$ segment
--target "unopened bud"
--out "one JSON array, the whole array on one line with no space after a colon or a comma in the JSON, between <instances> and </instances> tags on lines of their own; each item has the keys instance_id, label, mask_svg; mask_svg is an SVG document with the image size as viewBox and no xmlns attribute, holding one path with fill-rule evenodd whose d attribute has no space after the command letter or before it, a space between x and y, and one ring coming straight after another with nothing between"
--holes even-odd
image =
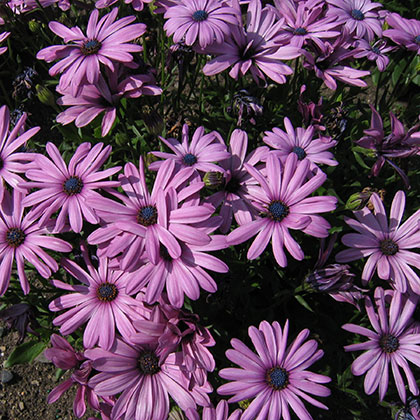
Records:
<instances>
[{"instance_id":1,"label":"unopened bud","mask_svg":"<svg viewBox=\"0 0 420 420\"><path fill-rule=\"evenodd\" d=\"M42 104L56 108L55 98L53 93L47 88L39 84L36 85L36 90L37 96L39 100Z\"/></svg>"},{"instance_id":2,"label":"unopened bud","mask_svg":"<svg viewBox=\"0 0 420 420\"><path fill-rule=\"evenodd\" d=\"M28 24L29 30L33 33L39 33L40 29L41 26L39 22L33 19L34 20L30 20Z\"/></svg>"},{"instance_id":3,"label":"unopened bud","mask_svg":"<svg viewBox=\"0 0 420 420\"><path fill-rule=\"evenodd\" d=\"M218 189L224 182L224 176L222 172L208 172L204 175L203 179L205 186L211 189Z\"/></svg>"}]
</instances>

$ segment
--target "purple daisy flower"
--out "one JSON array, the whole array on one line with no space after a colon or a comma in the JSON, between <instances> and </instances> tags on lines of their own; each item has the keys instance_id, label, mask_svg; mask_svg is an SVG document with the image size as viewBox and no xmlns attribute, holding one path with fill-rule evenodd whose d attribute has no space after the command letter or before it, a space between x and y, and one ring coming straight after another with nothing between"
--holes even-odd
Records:
<instances>
[{"instance_id":1,"label":"purple daisy flower","mask_svg":"<svg viewBox=\"0 0 420 420\"><path fill-rule=\"evenodd\" d=\"M215 210L211 205L196 205L180 206L181 202L204 187L202 183L198 182L188 187L184 187L179 195L175 189L189 180L193 172L193 168L185 168L175 174L175 162L171 159L164 162L159 170L151 193L149 193L146 183L143 160L140 158L138 170L132 163L125 164L124 173L118 176L125 194L112 190L108 191L123 202L123 204L101 196L95 197L88 202L100 211L100 216L107 223L87 237L90 244L100 244L104 248L104 255L113 258L122 252L121 265L122 270L130 270L138 268L144 249L148 260L155 265L163 259L160 252L162 245L172 259L177 259L183 254L179 241L201 246L210 242L210 236L191 225L208 220Z\"/></svg>"},{"instance_id":2,"label":"purple daisy flower","mask_svg":"<svg viewBox=\"0 0 420 420\"><path fill-rule=\"evenodd\" d=\"M201 48L205 48L209 45L215 42L219 44L223 42L225 36L230 33L230 25L237 25L239 21L239 16L238 11L234 8L229 6L226 1L216 0L180 0L175 6L169 7L164 16L166 20L164 28L168 36L173 35L173 42L177 43L183 40L186 45L193 45L198 37L198 42Z\"/></svg>"},{"instance_id":3,"label":"purple daisy flower","mask_svg":"<svg viewBox=\"0 0 420 420\"><path fill-rule=\"evenodd\" d=\"M336 16L338 21L343 24L344 28L351 34L355 34L356 38L365 38L369 41L373 41L375 34L379 37L382 37L382 25L378 13L375 9L381 8L383 6L379 3L375 3L368 0L327 0L328 3L334 7L329 7L328 14L330 16Z\"/></svg>"},{"instance_id":4,"label":"purple daisy flower","mask_svg":"<svg viewBox=\"0 0 420 420\"><path fill-rule=\"evenodd\" d=\"M93 224L99 224L99 219L95 212L93 207L86 202L88 198L100 196L95 190L99 188L119 186L119 181L101 181L101 179L109 177L119 171L122 167L115 167L102 171L97 171L100 166L107 160L111 152L111 146L104 147L103 143L98 143L92 149L90 143L82 143L77 149L70 161L68 167L62 158L56 146L48 141L46 149L52 160L41 154L36 154L34 161L38 168L26 170L26 177L33 181L21 183L23 187L39 189L24 198L23 203L24 207L34 206L32 210L36 216L40 218L39 224L45 224L55 212L59 211L55 224L55 230L59 232L63 230L68 217L72 231L79 233L82 229L84 219Z\"/></svg>"},{"instance_id":5,"label":"purple daisy flower","mask_svg":"<svg viewBox=\"0 0 420 420\"><path fill-rule=\"evenodd\" d=\"M6 189L0 209L0 297L5 293L9 285L13 262L15 259L19 280L24 294L28 294L30 289L29 283L24 268L24 264L25 260L32 264L42 277L49 278L52 271L58 271L58 263L46 252L41 248L45 248L60 252L71 252L72 246L61 239L46 235L49 231L46 227L40 228L38 224L38 217L31 211L25 215L23 204L24 194L20 193L17 189L14 189L11 195Z\"/></svg>"},{"instance_id":6,"label":"purple daisy flower","mask_svg":"<svg viewBox=\"0 0 420 420\"><path fill-rule=\"evenodd\" d=\"M26 112L21 116L13 128L9 133L10 116L8 108L5 105L0 108L0 204L5 190L4 181L14 189L26 194L26 189L22 188L21 184L24 180L15 173L24 172L27 168L23 162L33 160L33 154L29 153L15 152L20 148L25 145L27 141L39 131L41 127L35 127L23 133L25 122L27 117Z\"/></svg>"},{"instance_id":7,"label":"purple daisy flower","mask_svg":"<svg viewBox=\"0 0 420 420\"><path fill-rule=\"evenodd\" d=\"M130 297L126 292L127 283L131 280L131 275L122 271L108 268L108 258L99 258L99 266L97 270L91 263L86 247L82 244L81 248L84 260L89 272L87 272L73 261L68 259L63 259L61 263L62 267L75 278L84 284L82 285L71 285L58 280L52 280L51 283L58 288L71 291L76 293L61 296L49 304L49 309L54 312L72 308L54 319L53 324L61 326L60 331L64 336L73 332L88 320L83 336L83 344L85 348L92 348L98 343L103 349L110 350L115 338L115 327L126 340L136 332L130 319L141 318L146 309L136 300Z\"/></svg>"},{"instance_id":8,"label":"purple daisy flower","mask_svg":"<svg viewBox=\"0 0 420 420\"><path fill-rule=\"evenodd\" d=\"M298 3L293 0L274 0L276 11L280 17L284 18L284 31L281 38L283 42L301 48L309 41L312 41L320 46L324 45L322 39L329 38L333 38L341 34L339 31L333 30L341 23L336 21L336 17L323 17L325 9L322 1L317 4L302 1Z\"/></svg>"},{"instance_id":9,"label":"purple daisy flower","mask_svg":"<svg viewBox=\"0 0 420 420\"><path fill-rule=\"evenodd\" d=\"M229 349L226 353L227 358L242 368L223 368L219 373L221 377L233 381L220 387L216 391L222 395L235 395L227 401L232 403L256 397L241 416L241 420L249 420L258 418L259 420L274 419L290 419L289 405L300 419L312 419L301 399L305 400L316 407L328 409L325 405L312 398L307 393L325 397L330 395L330 390L321 384L331 382L329 377L311 372L305 369L320 359L323 355L323 351L317 349L318 345L315 340L305 341L310 333L308 329L302 330L293 342L287 347L289 324L287 319L283 331L277 321L270 324L266 321L261 322L258 329L253 326L249 327L248 332L258 354L252 351L241 341L235 338L230 341L233 349Z\"/></svg>"},{"instance_id":10,"label":"purple daisy flower","mask_svg":"<svg viewBox=\"0 0 420 420\"><path fill-rule=\"evenodd\" d=\"M166 139L159 137L164 144L176 154L156 151L149 152L158 157L165 159L173 159L176 163L177 168L186 167L192 167L197 171L208 172L212 171L223 172L221 167L213 163L225 159L229 157L229 153L226 149L226 145L218 132L214 131L204 135L204 127L200 126L195 131L189 143L189 126L184 123L182 131L182 143L172 138ZM156 161L149 165L149 170L158 170L164 161Z\"/></svg>"},{"instance_id":11,"label":"purple daisy flower","mask_svg":"<svg viewBox=\"0 0 420 420\"><path fill-rule=\"evenodd\" d=\"M379 71L383 72L386 68L389 62L389 59L385 53L392 51L394 48L387 45L383 39L379 40L372 45L367 41L363 39L359 39L356 44L357 48L357 53L353 54L355 58L360 58L365 57L371 61L375 61Z\"/></svg>"},{"instance_id":12,"label":"purple daisy flower","mask_svg":"<svg viewBox=\"0 0 420 420\"><path fill-rule=\"evenodd\" d=\"M388 15L386 19L387 23L391 26L392 29L388 29L384 31L383 35L392 39L396 43L403 46L409 50L414 51L418 54L420 54L420 21L413 19L404 19L398 13L393 13Z\"/></svg>"},{"instance_id":13,"label":"purple daisy flower","mask_svg":"<svg viewBox=\"0 0 420 420\"><path fill-rule=\"evenodd\" d=\"M381 287L375 289L375 300L376 312L370 298L366 296L365 301L366 311L374 331L354 324L346 324L341 327L350 332L367 337L368 341L361 343L344 346L345 351L352 351L367 350L354 361L351 368L353 374L357 376L365 374L364 387L366 394L371 395L379 386L379 395L381 402L387 392L389 381L389 366L390 364L399 395L402 401L406 402L406 388L400 370L402 368L407 378L410 392L416 395L420 394L414 375L409 366L408 361L420 367L420 335L414 329L412 316L417 306L417 298L407 298L397 291L392 292L387 295ZM391 299L387 299L391 295Z\"/></svg>"},{"instance_id":14,"label":"purple daisy flower","mask_svg":"<svg viewBox=\"0 0 420 420\"><path fill-rule=\"evenodd\" d=\"M333 153L326 151L335 146L337 142L333 140L328 141L324 138L313 139L315 130L315 126L310 126L306 129L299 127L295 130L289 119L285 116L284 123L286 132L276 127L272 129L272 132L266 130L263 141L271 147L276 149L274 153L278 155L283 163L284 163L288 155L292 153L296 154L299 161L307 159L314 164L324 164L332 166L338 165L338 163L334 158Z\"/></svg>"},{"instance_id":15,"label":"purple daisy flower","mask_svg":"<svg viewBox=\"0 0 420 420\"><path fill-rule=\"evenodd\" d=\"M106 136L109 132L116 118L118 104L122 98L136 98L142 95L158 95L162 93L162 89L154 85L155 82L152 76L147 74L139 74L130 76L124 73L124 67L116 63L115 71L111 72L107 67L106 71L107 79L100 75L96 85L88 85L84 86L83 91L77 96L72 95L70 87L65 90L57 89L58 93L64 95L56 101L60 105L70 106L71 107L57 115L56 119L60 124L66 125L74 121L77 127L84 127L94 120L100 113L104 112L102 123L102 137Z\"/></svg>"},{"instance_id":16,"label":"purple daisy flower","mask_svg":"<svg viewBox=\"0 0 420 420\"><path fill-rule=\"evenodd\" d=\"M270 152L267 159L266 178L254 167L244 164L249 173L258 181L261 187L249 193L254 205L261 214L256 219L239 227L229 234L227 238L228 244L235 245L244 242L253 236L258 234L249 249L247 255L247 259L255 259L264 251L271 238L273 252L277 263L283 267L288 266L284 246L295 259L300 260L304 259L304 254L300 246L289 233L289 229L301 230L310 235L318 237L327 237L330 226L326 220L316 214L334 210L337 202L336 196L321 196L307 197L324 183L327 175L318 168L314 169L311 179L307 180L310 163L309 160L298 161L296 154L289 154L283 166L279 158Z\"/></svg>"},{"instance_id":17,"label":"purple daisy flower","mask_svg":"<svg viewBox=\"0 0 420 420\"><path fill-rule=\"evenodd\" d=\"M293 73L292 69L281 61L295 58L301 55L301 51L298 47L280 45L279 36L283 24L283 20L277 21L275 12L269 7L262 8L260 0L251 0L248 5L246 29L239 23L231 28L231 34L225 38L224 42L220 44L214 44L206 48L204 52L216 55L216 57L206 64L203 69L204 75L211 76L217 74L232 66L229 75L236 80L250 71L253 78L257 83L261 80L265 81L265 75L278 83L286 83L286 76ZM240 12L239 3L235 3L238 10Z\"/></svg>"},{"instance_id":18,"label":"purple daisy flower","mask_svg":"<svg viewBox=\"0 0 420 420\"><path fill-rule=\"evenodd\" d=\"M392 203L389 224L383 203L376 193L371 194L370 202L374 208L374 213L366 207L361 210L353 212L357 220L345 217L345 222L359 233L345 234L342 239L343 244L351 248L340 252L336 256L337 262L345 262L357 260L363 257L369 257L364 267L361 278L365 285L372 277L376 269L380 279L392 281L392 286L402 293L406 293L408 284L413 291L420 296L420 279L410 265L420 269L420 260L418 254L409 250L420 246L420 231L418 225L420 210L417 211L400 226L405 206L405 195L403 191L398 191L395 195Z\"/></svg>"},{"instance_id":19,"label":"purple daisy flower","mask_svg":"<svg viewBox=\"0 0 420 420\"><path fill-rule=\"evenodd\" d=\"M231 134L229 147L231 155L229 158L220 162L220 166L224 169L225 173L224 185L221 190L206 198L206 202L210 203L216 208L220 207L220 215L223 221L219 229L223 234L227 233L232 223L233 216L239 225L251 222L258 213L249 198L248 190L248 186L256 185L257 181L249 174L244 167L244 163L254 166L263 159L264 161L269 150L266 146L259 147L246 156L248 144L248 137L246 132L237 128Z\"/></svg>"},{"instance_id":20,"label":"purple daisy flower","mask_svg":"<svg viewBox=\"0 0 420 420\"><path fill-rule=\"evenodd\" d=\"M111 412L111 419L130 420L166 420L169 412L169 395L182 410L196 409L196 399L201 401L203 390L196 387L190 390L179 365L176 353L172 353L160 360L160 356L166 349L155 342L145 345L137 345L117 339L109 352L98 348L85 351L85 355L92 360L94 369L101 372L90 379L89 384L99 396L107 396L121 393ZM204 392L208 392L211 388L207 387Z\"/></svg>"},{"instance_id":21,"label":"purple daisy flower","mask_svg":"<svg viewBox=\"0 0 420 420\"><path fill-rule=\"evenodd\" d=\"M230 416L229 413L228 403L224 400L220 400L215 409L214 406L204 407L201 417L196 411L190 410L186 410L187 414L187 417L185 417L181 411L176 410L172 410L169 414L168 420L186 420L186 418L191 419L198 420L200 419L205 420L240 420L242 413L242 409L236 409Z\"/></svg>"},{"instance_id":22,"label":"purple daisy flower","mask_svg":"<svg viewBox=\"0 0 420 420\"><path fill-rule=\"evenodd\" d=\"M99 14L98 10L91 11L85 37L79 27L68 28L62 24L56 21L48 23L50 30L63 39L67 45L58 45L47 47L38 52L37 59L44 60L49 63L57 59L62 59L49 70L49 75L54 76L59 73L63 73L59 83L60 90L66 90L70 85L74 96L80 94L85 84L98 84L101 63L113 71L115 62L130 63L134 60L131 53L142 51L142 46L128 43L144 34L147 25L141 24L129 24L135 20L135 16L129 16L115 21L119 8L114 8L111 12L102 17L98 22Z\"/></svg>"}]
</instances>

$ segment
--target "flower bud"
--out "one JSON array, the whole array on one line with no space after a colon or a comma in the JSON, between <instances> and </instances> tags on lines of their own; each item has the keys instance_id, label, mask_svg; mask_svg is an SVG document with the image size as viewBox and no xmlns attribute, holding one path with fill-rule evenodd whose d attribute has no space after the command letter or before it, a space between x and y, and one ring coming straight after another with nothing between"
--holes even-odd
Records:
<instances>
[{"instance_id":1,"label":"flower bud","mask_svg":"<svg viewBox=\"0 0 420 420\"><path fill-rule=\"evenodd\" d=\"M36 88L37 97L42 104L55 108L56 106L54 95L49 89L39 84L37 84L35 88Z\"/></svg>"},{"instance_id":2,"label":"flower bud","mask_svg":"<svg viewBox=\"0 0 420 420\"><path fill-rule=\"evenodd\" d=\"M211 189L217 189L224 184L224 176L222 172L215 172L211 171L213 172L208 172L204 175L203 179L205 186Z\"/></svg>"},{"instance_id":3,"label":"flower bud","mask_svg":"<svg viewBox=\"0 0 420 420\"><path fill-rule=\"evenodd\" d=\"M40 29L41 26L39 22L34 19L31 19L28 24L29 30L33 33L39 33Z\"/></svg>"}]
</instances>

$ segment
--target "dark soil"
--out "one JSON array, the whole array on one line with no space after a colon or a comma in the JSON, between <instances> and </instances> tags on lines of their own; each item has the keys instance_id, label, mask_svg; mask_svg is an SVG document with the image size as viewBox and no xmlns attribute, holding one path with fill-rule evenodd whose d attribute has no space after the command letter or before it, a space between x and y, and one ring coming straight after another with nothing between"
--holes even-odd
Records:
<instances>
[{"instance_id":1,"label":"dark soil","mask_svg":"<svg viewBox=\"0 0 420 420\"><path fill-rule=\"evenodd\" d=\"M55 376L56 369L54 365L46 360L42 355L33 364L17 365L4 369L3 364L15 347L18 340L18 332L8 331L6 327L0 324L0 327L5 329L0 337L0 376L2 370L9 371L13 376L10 382L4 383L0 383L0 420L77 420L72 410L73 398L76 390L76 386L65 392L59 400L52 404L46 402L48 394L53 388L68 377L68 373L57 382ZM93 415L90 411L82 418L85 419Z\"/></svg>"}]
</instances>

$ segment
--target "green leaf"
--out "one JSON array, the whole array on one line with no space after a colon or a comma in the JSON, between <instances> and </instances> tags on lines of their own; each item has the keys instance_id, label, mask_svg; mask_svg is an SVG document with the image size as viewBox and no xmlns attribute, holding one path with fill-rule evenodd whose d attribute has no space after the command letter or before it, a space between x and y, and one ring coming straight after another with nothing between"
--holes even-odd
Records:
<instances>
[{"instance_id":1,"label":"green leaf","mask_svg":"<svg viewBox=\"0 0 420 420\"><path fill-rule=\"evenodd\" d=\"M360 155L360 154L355 151L353 151L353 153L358 164L364 168L366 169L370 169L369 166L367 166Z\"/></svg>"},{"instance_id":2,"label":"green leaf","mask_svg":"<svg viewBox=\"0 0 420 420\"><path fill-rule=\"evenodd\" d=\"M5 364L5 368L20 364L30 363L47 347L47 343L33 340L22 344L16 347L9 356Z\"/></svg>"},{"instance_id":3,"label":"green leaf","mask_svg":"<svg viewBox=\"0 0 420 420\"><path fill-rule=\"evenodd\" d=\"M302 296L298 295L294 295L295 298L303 307L312 312L314 312L313 310Z\"/></svg>"}]
</instances>

